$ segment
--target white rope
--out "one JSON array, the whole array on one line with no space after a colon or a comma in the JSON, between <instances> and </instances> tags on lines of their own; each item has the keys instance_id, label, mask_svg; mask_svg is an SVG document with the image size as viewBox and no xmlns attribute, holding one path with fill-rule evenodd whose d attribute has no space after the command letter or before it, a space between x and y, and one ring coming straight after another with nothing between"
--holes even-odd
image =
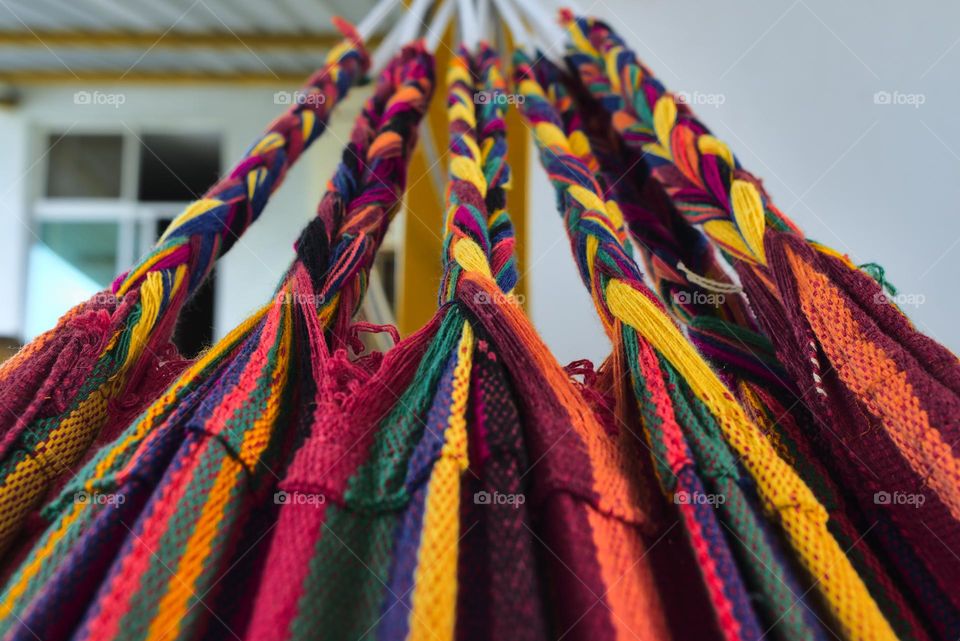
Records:
<instances>
[{"instance_id":1,"label":"white rope","mask_svg":"<svg viewBox=\"0 0 960 641\"><path fill-rule=\"evenodd\" d=\"M475 52L480 41L480 37L478 21L474 11L473 0L457 0L458 21L460 29L461 41L468 51Z\"/></svg>"},{"instance_id":2,"label":"white rope","mask_svg":"<svg viewBox=\"0 0 960 641\"><path fill-rule=\"evenodd\" d=\"M738 294L743 292L742 287L736 284L719 281L697 274L685 266L683 262L679 262L677 266L678 270L682 272L690 283L697 285L708 291L726 294Z\"/></svg>"},{"instance_id":3,"label":"white rope","mask_svg":"<svg viewBox=\"0 0 960 641\"><path fill-rule=\"evenodd\" d=\"M557 23L556 19L549 14L540 4L538 0L512 0L515 7L525 14L528 22L537 28L530 30L533 40L530 44L536 44L543 54L555 62L561 59L567 39L567 34Z\"/></svg>"},{"instance_id":4,"label":"white rope","mask_svg":"<svg viewBox=\"0 0 960 641\"><path fill-rule=\"evenodd\" d=\"M514 43L517 48L524 49L529 53L532 48L532 43L530 34L520 17L509 0L494 0L498 13L507 25Z\"/></svg>"},{"instance_id":5,"label":"white rope","mask_svg":"<svg viewBox=\"0 0 960 641\"><path fill-rule=\"evenodd\" d=\"M397 0L380 0L357 26L357 31L363 41L367 41L374 32L377 27L396 5Z\"/></svg>"},{"instance_id":6,"label":"white rope","mask_svg":"<svg viewBox=\"0 0 960 641\"><path fill-rule=\"evenodd\" d=\"M395 54L404 46L412 42L416 37L423 25L423 18L433 0L414 0L408 10L392 28L371 57L370 76L375 77L384 69Z\"/></svg>"}]
</instances>

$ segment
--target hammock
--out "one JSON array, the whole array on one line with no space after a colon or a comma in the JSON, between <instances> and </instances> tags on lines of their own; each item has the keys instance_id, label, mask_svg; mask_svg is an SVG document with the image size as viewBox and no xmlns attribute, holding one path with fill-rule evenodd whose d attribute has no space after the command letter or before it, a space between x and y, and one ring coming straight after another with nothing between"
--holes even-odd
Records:
<instances>
[{"instance_id":1,"label":"hammock","mask_svg":"<svg viewBox=\"0 0 960 641\"><path fill-rule=\"evenodd\" d=\"M217 258L227 251L263 210L269 198L304 150L324 132L330 113L367 69L367 58L354 28L342 21L336 23L347 39L329 53L325 67L312 76L302 92L321 95L323 100L303 100L274 121L238 164L201 199L187 207L171 224L154 249L131 270L117 278L112 287L66 313L56 327L35 339L0 367L0 505L0 554L6 551L27 515L36 507L53 480L70 478L99 434L105 443L119 434L188 365L169 342L181 308L209 274Z\"/></svg>"},{"instance_id":2,"label":"hammock","mask_svg":"<svg viewBox=\"0 0 960 641\"><path fill-rule=\"evenodd\" d=\"M646 156L655 178L662 184L679 211L721 249L737 270L763 331L770 337L793 382L794 393L818 419L828 465L870 523L877 523L876 538L929 620L948 638L960 633L958 582L960 578L960 560L949 551L960 542L957 462L951 444L960 439L960 365L953 354L916 330L885 294L882 286L835 251L804 239L800 231L774 206L757 179L740 167L727 146L709 134L685 104L678 107L674 99L602 22L565 15L574 46L571 62L588 88L602 102L627 145ZM915 507L902 501L877 501L876 496L922 496L923 518L918 518ZM796 432L797 440L810 440L810 433ZM757 399L761 412L776 411ZM933 535L942 545L929 544Z\"/></svg>"},{"instance_id":3,"label":"hammock","mask_svg":"<svg viewBox=\"0 0 960 641\"><path fill-rule=\"evenodd\" d=\"M848 639L895 638L894 633L827 527L827 513L810 490L778 454L721 382L689 344L667 315L655 295L641 283L641 277L624 245L623 216L615 202L606 203L590 169L580 161L555 112L551 109L522 52L518 54L515 76L518 91L526 98L520 109L533 128L541 159L558 192L559 203L583 280L591 292L607 332L613 342L615 356L630 373L647 430L701 427L708 434L722 435L753 478L766 512L782 526L784 535ZM729 595L733 610L728 617L719 616L726 638L758 638L762 633ZM663 472L685 467L681 464L661 471L660 478L670 486L678 481ZM685 456L686 451L665 450L663 460ZM651 443L666 442L666 436L653 435ZM677 447L677 432L672 430L672 446Z\"/></svg>"},{"instance_id":4,"label":"hammock","mask_svg":"<svg viewBox=\"0 0 960 641\"><path fill-rule=\"evenodd\" d=\"M772 343L758 331L745 299L720 266L711 247L699 231L680 216L657 181L649 179L644 161L625 146L611 126L609 116L576 78L562 76L548 88L571 140L586 134L589 143L583 145L594 153L579 157L593 171L606 199L614 195L660 299L676 319L684 324L691 341L739 397L745 409L830 512L829 529L850 558L900 639L925 639L929 637L913 605L895 583L880 558L864 539L870 528L826 466L805 433L819 428L812 413L797 399L788 378L773 353ZM785 616L780 625L801 614L793 609ZM783 595L787 586L774 582L773 587ZM562 95L568 88L573 99ZM687 272L676 268L683 264Z\"/></svg>"},{"instance_id":5,"label":"hammock","mask_svg":"<svg viewBox=\"0 0 960 641\"><path fill-rule=\"evenodd\" d=\"M262 524L256 506L273 493L273 484L311 416L298 408L313 395L312 358L328 339L333 346L349 338L342 333L355 311L376 248L403 190L407 157L432 84L428 71L432 62L421 49L410 47L389 66L359 118L341 164L317 213L298 241L298 255L271 301L202 357L118 439L98 453L45 512L51 525L9 583L0 623L8 638L134 639L143 637L198 638L207 624L208 610L198 604L232 563L231 554Z\"/></svg>"},{"instance_id":6,"label":"hammock","mask_svg":"<svg viewBox=\"0 0 960 641\"><path fill-rule=\"evenodd\" d=\"M317 634L330 639L376 638L544 638L550 628L568 630L571 638L598 639L628 630L662 639L666 627L644 559L647 543L638 528L650 526L633 497L627 463L557 363L553 361L510 296L516 277L512 226L504 208L509 173L504 161L503 102L495 99L475 114L475 76L490 95L504 92L494 52L483 47L475 57L462 49L448 71L451 142L441 307L427 326L384 356L384 368L333 390L310 436L280 486L290 496L305 497L282 506L249 630L252 638L303 639ZM545 580L539 576L537 547L552 549ZM548 608L540 596L548 584L557 603ZM528 505L544 518L542 527L534 523ZM605 594L605 608L595 608L598 594Z\"/></svg>"},{"instance_id":7,"label":"hammock","mask_svg":"<svg viewBox=\"0 0 960 641\"><path fill-rule=\"evenodd\" d=\"M572 36L571 77L550 60L516 51L511 83L555 191L578 269L614 349L597 371L585 360L560 367L513 296L519 273L506 195L511 186L504 121L508 89L498 54L462 22L463 42L446 70L449 165L438 310L422 329L400 341L395 329L355 321L374 259L406 187L407 166L434 87L433 36L403 47L387 64L359 115L335 173L272 299L192 364L177 358L157 373L155 347L167 345L176 312L234 238L253 221L293 160L318 135L329 109L369 67L355 30L341 24L347 38L312 83L331 96L323 113L296 108L275 124L234 173L178 219L153 253L114 284L120 298L91 300L0 371L0 394L27 417L4 432L4 488L26 488L27 506L0 510L0 546L9 544L58 471L91 457L44 507L42 536L25 542L0 600L0 638L91 641L157 639L572 639L860 640L940 637L957 629L950 566L930 567L937 554L897 510L864 502L861 474L848 455L810 433L852 415L855 425L888 430L859 440L906 448L904 435L888 425L884 395L863 396L844 361L850 348L810 313L821 296L872 326L885 355L922 386L916 408L941 392L925 377L938 366L953 377L956 363L914 333L899 348L888 339L906 323L891 306L865 312L855 293L880 289L835 252L807 244L727 150L668 95L602 23L563 15ZM949 517L947 456L925 450L902 461L939 473L928 494ZM360 333L387 331L396 343L389 351L365 353ZM415 0L401 31L412 37L431 1ZM802 352L837 368L816 372L821 391L804 392L811 371ZM455 4L445 0L430 21L442 31ZM736 267L746 295L731 281L713 247ZM630 229L653 286L645 285L628 239ZM892 478L911 483L917 467L890 466ZM920 366L906 357L924 348L940 359ZM935 413L913 415L933 422L953 411L948 397ZM496 3L515 36L520 33L506 0ZM68 368L53 349L85 357Z\"/></svg>"}]
</instances>

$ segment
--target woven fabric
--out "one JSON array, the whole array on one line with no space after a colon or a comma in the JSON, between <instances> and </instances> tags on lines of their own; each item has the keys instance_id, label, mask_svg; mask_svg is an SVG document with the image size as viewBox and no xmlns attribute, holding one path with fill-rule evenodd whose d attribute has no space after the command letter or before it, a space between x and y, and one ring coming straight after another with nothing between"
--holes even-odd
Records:
<instances>
[{"instance_id":1,"label":"woven fabric","mask_svg":"<svg viewBox=\"0 0 960 641\"><path fill-rule=\"evenodd\" d=\"M310 424L297 399L312 398L317 392L312 369L328 339L338 344L359 299L375 252L404 187L407 159L415 141L415 128L429 95L431 57L420 47L408 47L390 64L357 122L351 140L314 221L304 231L297 246L298 256L279 287L275 299L215 346L114 443L97 454L49 512L54 523L11 580L2 623L13 639L40 629L48 639L69 636L79 639L203 638L213 612L204 603L213 600L224 573L233 566L247 517L253 508L270 499L294 443L303 437L297 426ZM68 593L79 581L89 587L72 599L64 617L50 618L54 595ZM117 507L90 501L71 501L76 490L113 497Z\"/></svg>"},{"instance_id":2,"label":"woven fabric","mask_svg":"<svg viewBox=\"0 0 960 641\"><path fill-rule=\"evenodd\" d=\"M697 472L707 483L707 491L724 499L716 508L720 520L712 523L712 527L722 524L727 538L732 539L732 548L745 582L752 595L754 606L763 621L765 634L774 638L797 639L813 639L824 638L825 633L818 619L819 615L807 604L797 607L802 594L808 586L801 587L792 570L775 551L776 543L760 518L752 496L752 484L741 475L733 455L722 439L716 426L700 405L691 407L677 403L675 409L677 426L682 427L682 438L690 449ZM627 199L629 179L620 180L606 172L594 153L591 138L583 129L583 111L575 103L567 88L574 83L573 79L562 77L560 71L546 59L537 62L534 70L561 117L565 132L574 143L581 162L592 169L599 185L615 185L614 189L603 188L607 198L617 197L617 202L637 203ZM701 305L685 305L687 315L699 313ZM678 496L695 497L703 494L691 494L689 487ZM651 437L662 438L663 432L649 431ZM672 488L665 487L669 494L673 495ZM673 381L670 386L683 384ZM725 550L721 554L725 556L730 553ZM741 607L747 602L742 598Z\"/></svg>"},{"instance_id":3,"label":"woven fabric","mask_svg":"<svg viewBox=\"0 0 960 641\"><path fill-rule=\"evenodd\" d=\"M802 480L778 454L725 387L670 320L655 295L643 283L626 247L622 213L615 202L605 202L590 169L578 160L556 114L548 102L523 53L519 53L515 75L518 89L526 98L520 107L534 131L542 162L555 185L581 275L591 293L603 323L615 345L615 354L624 346L624 325L646 340L659 356L666 374L685 380L691 403L700 402L755 481L766 512L778 520L790 544L820 590L842 630L851 638L894 638L894 634L863 583L828 530L826 511ZM644 371L639 360L627 360L635 385L642 386L657 372ZM737 638L749 618L723 629L730 638ZM674 402L684 395L684 388L669 388Z\"/></svg>"},{"instance_id":4,"label":"woven fabric","mask_svg":"<svg viewBox=\"0 0 960 641\"><path fill-rule=\"evenodd\" d=\"M181 307L208 275L214 263L259 216L269 198L303 151L324 132L330 113L367 69L367 56L353 27L343 22L337 22L347 39L328 53L326 65L312 76L302 92L313 98L298 102L277 119L225 177L173 221L155 248L134 267L115 281L112 288L69 311L54 329L40 336L0 367L0 436L0 554L4 551L54 479L71 476L100 432L115 435L127 425L124 421L144 410L185 366L169 342Z\"/></svg>"},{"instance_id":5,"label":"woven fabric","mask_svg":"<svg viewBox=\"0 0 960 641\"><path fill-rule=\"evenodd\" d=\"M573 141L582 128L594 156L581 158L588 166L592 157L596 177L608 198L615 195L636 248L644 260L645 272L669 312L684 325L691 341L738 395L743 404L829 511L831 529L901 639L928 639L921 617L879 559L871 529L874 519L865 519L844 489L846 479L820 462L832 455L807 435L830 429L806 405L774 352L773 343L761 333L744 299L720 265L712 247L699 228L689 223L677 210L660 182L652 177L644 157L626 145L614 128L611 116L577 77L564 77L564 83L574 97L576 109L561 110L566 131Z\"/></svg>"},{"instance_id":6,"label":"woven fabric","mask_svg":"<svg viewBox=\"0 0 960 641\"><path fill-rule=\"evenodd\" d=\"M487 338L479 334L474 359L474 378L471 382L471 412L474 429L470 443L470 472L465 480L476 480L475 484L465 486L463 518L467 527L472 527L461 543L457 640L510 638L535 640L546 638L547 611L537 567L536 542L529 533L535 527L527 500L526 472L530 469L519 411L501 357ZM514 497L513 501L500 501L495 497ZM470 538L475 533L477 544Z\"/></svg>"},{"instance_id":7,"label":"woven fabric","mask_svg":"<svg viewBox=\"0 0 960 641\"><path fill-rule=\"evenodd\" d=\"M875 513L894 524L895 538L884 537L883 552L898 570L926 617L944 636L956 637L955 614L944 617L943 602L952 600L956 612L957 559L941 556L944 545L930 545L932 531L948 547L954 546L958 526L954 504L956 442L960 367L954 355L917 331L892 303L880 284L830 248L804 240L799 230L775 207L758 180L739 165L727 146L710 134L685 105L680 105L602 22L566 16L575 45L571 60L585 83L611 114L613 123L629 147L647 155L653 173L686 220L701 226L707 237L734 263L763 331L769 335L802 400L826 428L826 446L831 465L856 500L860 513ZM922 561L919 569L902 561L901 547L907 544ZM875 504L876 496L913 497L912 503L892 500ZM940 596L930 599L931 589Z\"/></svg>"}]
</instances>

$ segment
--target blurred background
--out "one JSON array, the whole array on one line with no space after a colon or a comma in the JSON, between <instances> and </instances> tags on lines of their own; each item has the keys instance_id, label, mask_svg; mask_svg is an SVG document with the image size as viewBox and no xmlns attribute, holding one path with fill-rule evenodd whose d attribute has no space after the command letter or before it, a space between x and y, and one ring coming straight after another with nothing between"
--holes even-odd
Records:
<instances>
[{"instance_id":1,"label":"blurred background","mask_svg":"<svg viewBox=\"0 0 960 641\"><path fill-rule=\"evenodd\" d=\"M153 244L167 223L233 165L269 122L283 110L338 37L329 22L335 14L357 22L374 3L367 0L0 0L0 307L0 337L4 355L51 326L64 311L105 287ZM960 4L947 1L827 0L713 1L707 0L579 0L580 8L606 19L668 87L681 96L764 184L776 202L811 237L847 254L855 263L879 263L898 290L897 302L924 332L960 352L960 307L955 282L960 273L960 121L954 116L960 93ZM357 89L334 113L329 130L294 167L260 219L219 263L213 278L188 309L176 339L189 354L221 336L267 299L293 255L292 242L313 213L368 88ZM511 202L521 230L522 295L528 313L562 363L583 357L601 361L609 347L572 261L551 188L529 148L529 137L517 120L511 128L511 154L520 187ZM406 334L432 315L438 283L444 173L442 130L422 140L424 159L411 169L412 195L394 225L377 265L377 316L396 320Z\"/></svg>"}]
</instances>

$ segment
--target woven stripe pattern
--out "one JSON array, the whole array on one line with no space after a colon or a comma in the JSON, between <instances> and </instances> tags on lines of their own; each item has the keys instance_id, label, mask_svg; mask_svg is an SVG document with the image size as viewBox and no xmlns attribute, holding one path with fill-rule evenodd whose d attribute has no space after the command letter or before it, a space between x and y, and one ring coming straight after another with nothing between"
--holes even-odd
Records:
<instances>
[{"instance_id":1,"label":"woven stripe pattern","mask_svg":"<svg viewBox=\"0 0 960 641\"><path fill-rule=\"evenodd\" d=\"M629 336L620 337L622 326L630 328L656 351L662 368L672 371L690 387L691 401L703 403L705 416L709 416L754 479L767 512L779 521L788 540L820 590L842 630L850 638L895 638L892 630L826 526L827 514L810 490L773 448L721 382L673 324L655 295L641 282L639 273L625 247L622 215L616 204L606 204L590 170L578 161L555 113L552 118L543 91L520 53L516 74L517 88L526 98L522 108L534 131L542 161L556 187L582 278L590 291L614 345L622 345ZM635 385L643 385L647 377L636 360L630 362ZM740 633L733 627L725 631L732 635ZM673 388L674 396L684 390Z\"/></svg>"},{"instance_id":2,"label":"woven stripe pattern","mask_svg":"<svg viewBox=\"0 0 960 641\"><path fill-rule=\"evenodd\" d=\"M907 585L929 618L947 636L956 636L957 595L958 560L942 553L944 546L929 545L931 530L949 548L957 545L956 455L951 444L957 443L960 363L949 351L918 332L891 302L882 285L832 249L803 239L801 232L777 209L756 178L741 167L727 145L713 137L684 104L680 105L607 26L593 19L574 19L568 14L566 18L573 42L571 61L585 84L611 114L612 121L628 146L647 155L654 175L683 215L701 228L734 264L764 332L769 335L803 402L827 426L830 461L864 512L895 524L883 541L885 552L907 580ZM923 509L874 501L885 494L922 496ZM901 552L904 545L915 549L922 562L919 566L906 563Z\"/></svg>"},{"instance_id":3,"label":"woven stripe pattern","mask_svg":"<svg viewBox=\"0 0 960 641\"><path fill-rule=\"evenodd\" d=\"M173 221L155 248L134 267L115 281L112 288L67 313L55 328L36 339L0 368L0 405L4 410L0 429L0 553L8 546L27 514L34 508L54 478L70 476L101 430L114 435L125 426L123 420L147 407L185 365L169 342L180 308L208 275L214 263L257 218L289 168L324 130L331 112L364 73L369 62L356 33L348 23L337 22L347 38L328 54L326 65L312 76L302 92L311 98L299 101L277 119L225 177Z\"/></svg>"},{"instance_id":4,"label":"woven stripe pattern","mask_svg":"<svg viewBox=\"0 0 960 641\"><path fill-rule=\"evenodd\" d=\"M215 613L207 605L232 561L251 510L269 500L299 431L292 426L310 424L294 399L314 394L313 376L303 376L313 365L313 355L324 348L325 331L344 326L355 310L328 283L327 278L359 298L376 246L400 200L415 129L426 100L398 90L402 78L422 77L432 60L421 48L407 48L390 65L362 113L317 215L298 241L298 255L273 300L212 349L112 445L99 452L48 513L53 524L9 583L4 622L11 639L40 630L55 636L76 627L73 639L201 638ZM65 616L51 620L49 608L81 586L82 598L72 597ZM112 498L112 504L74 498L78 491Z\"/></svg>"}]
</instances>

